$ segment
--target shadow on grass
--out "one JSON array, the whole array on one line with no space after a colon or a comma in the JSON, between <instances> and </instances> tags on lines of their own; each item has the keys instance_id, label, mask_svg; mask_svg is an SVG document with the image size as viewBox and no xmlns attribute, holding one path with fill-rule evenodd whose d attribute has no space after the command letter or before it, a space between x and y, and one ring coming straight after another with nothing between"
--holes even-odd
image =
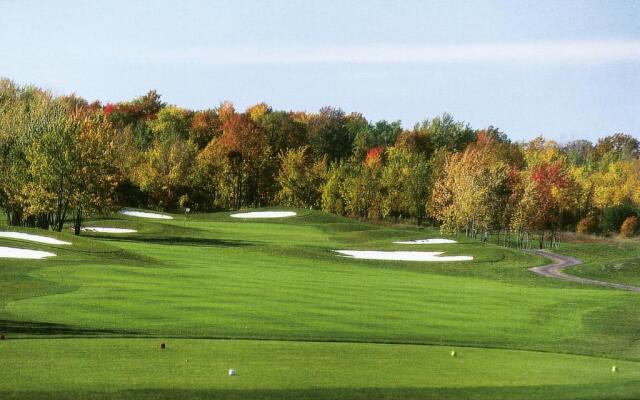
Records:
<instances>
[{"instance_id":1,"label":"shadow on grass","mask_svg":"<svg viewBox=\"0 0 640 400\"><path fill-rule=\"evenodd\" d=\"M94 329L81 328L68 325L43 322L5 320L0 320L0 331L6 334L10 334L49 335L55 335L92 336L110 334L125 334L130 335L134 332L118 330Z\"/></svg>"},{"instance_id":2,"label":"shadow on grass","mask_svg":"<svg viewBox=\"0 0 640 400\"><path fill-rule=\"evenodd\" d=\"M255 246L261 242L254 242L238 240L229 240L209 238L198 238L174 236L168 237L148 237L140 236L115 238L107 236L96 236L95 237L105 241L122 242L136 242L154 244L170 245L193 246L218 247L232 247Z\"/></svg>"},{"instance_id":3,"label":"shadow on grass","mask_svg":"<svg viewBox=\"0 0 640 400\"><path fill-rule=\"evenodd\" d=\"M220 389L202 390L177 389L159 390L149 389L106 392L36 392L32 391L16 392L0 392L0 397L4 399L148 399L174 400L191 399L277 400L289 399L304 400L345 400L400 399L409 400L448 399L523 400L554 399L636 399L638 382L627 381L613 384L522 386L487 386L456 388L421 388L409 387L387 388L344 388L273 390L224 390Z\"/></svg>"}]
</instances>

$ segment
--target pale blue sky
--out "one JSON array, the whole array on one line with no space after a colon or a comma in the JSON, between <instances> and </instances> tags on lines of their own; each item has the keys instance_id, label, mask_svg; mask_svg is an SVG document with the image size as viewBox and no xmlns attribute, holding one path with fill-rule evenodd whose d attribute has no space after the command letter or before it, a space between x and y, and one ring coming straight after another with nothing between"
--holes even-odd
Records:
<instances>
[{"instance_id":1,"label":"pale blue sky","mask_svg":"<svg viewBox=\"0 0 640 400\"><path fill-rule=\"evenodd\" d=\"M640 1L241 1L39 1L0 0L0 74L21 83L33 83L60 94L74 92L90 100L121 101L157 89L166 102L192 108L210 108L231 99L239 110L262 100L279 109L316 111L325 104L363 113L368 119L402 120L405 127L446 111L478 128L494 124L516 139L527 139L540 134L561 141L625 132L640 137Z\"/></svg>"}]
</instances>

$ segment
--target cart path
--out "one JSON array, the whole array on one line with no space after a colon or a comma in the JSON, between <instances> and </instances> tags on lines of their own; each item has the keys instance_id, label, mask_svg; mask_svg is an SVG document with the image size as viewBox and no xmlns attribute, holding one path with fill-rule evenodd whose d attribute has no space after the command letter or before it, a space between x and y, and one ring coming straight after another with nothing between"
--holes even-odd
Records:
<instances>
[{"instance_id":1,"label":"cart path","mask_svg":"<svg viewBox=\"0 0 640 400\"><path fill-rule=\"evenodd\" d=\"M528 268L531 271L542 276L569 281L584 284L600 286L624 290L636 292L640 292L640 287L622 284L607 282L584 278L564 273L562 270L568 267L574 266L584 263L580 260L572 257L560 255L544 250L528 250L528 252L545 257L554 261L554 263L545 266Z\"/></svg>"}]
</instances>

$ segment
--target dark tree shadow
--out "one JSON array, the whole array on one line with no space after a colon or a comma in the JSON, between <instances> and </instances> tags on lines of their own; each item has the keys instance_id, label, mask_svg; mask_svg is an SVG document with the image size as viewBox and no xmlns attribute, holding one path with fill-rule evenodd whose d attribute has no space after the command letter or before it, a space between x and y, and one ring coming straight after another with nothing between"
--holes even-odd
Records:
<instances>
[{"instance_id":1,"label":"dark tree shadow","mask_svg":"<svg viewBox=\"0 0 640 400\"><path fill-rule=\"evenodd\" d=\"M164 237L160 238L156 237L147 237L141 236L116 238L108 236L102 236L94 235L94 237L107 241L120 242L138 242L154 244L171 245L194 246L219 247L232 247L255 246L261 242L256 242L237 240L228 240L209 238L198 238L174 236L175 237Z\"/></svg>"},{"instance_id":2,"label":"dark tree shadow","mask_svg":"<svg viewBox=\"0 0 640 400\"><path fill-rule=\"evenodd\" d=\"M57 335L92 336L109 334L114 335L125 334L133 336L136 332L119 330L97 329L84 328L61 324L54 323L27 321L0 320L0 332L7 334L13 333L18 334L45 335Z\"/></svg>"},{"instance_id":3,"label":"dark tree shadow","mask_svg":"<svg viewBox=\"0 0 640 400\"><path fill-rule=\"evenodd\" d=\"M614 384L557 384L518 386L433 387L383 387L371 388L347 387L343 388L277 389L181 389L135 389L97 392L69 391L70 392L0 391L0 399L72 399L89 398L95 400L117 399L122 400L142 399L169 400L197 399L204 400L217 399L240 400L367 400L443 400L448 399L509 400L570 399L602 398L609 399L634 399L637 386L637 381L624 381ZM216 371L215 373L223 374L227 371Z\"/></svg>"}]
</instances>

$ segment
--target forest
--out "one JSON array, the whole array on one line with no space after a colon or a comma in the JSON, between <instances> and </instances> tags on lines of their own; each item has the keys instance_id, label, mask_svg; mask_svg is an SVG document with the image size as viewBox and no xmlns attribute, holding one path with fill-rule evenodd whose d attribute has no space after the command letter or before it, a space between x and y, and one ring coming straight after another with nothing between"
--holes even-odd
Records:
<instances>
[{"instance_id":1,"label":"forest","mask_svg":"<svg viewBox=\"0 0 640 400\"><path fill-rule=\"evenodd\" d=\"M180 212L188 208L196 212L272 206L311 208L361 219L397 221L440 226L444 233L461 233L485 241L490 235L500 243L528 247L534 234L540 243L553 246L560 231L629 237L637 234L640 211L640 141L628 133L612 133L593 143L584 139L561 144L540 136L528 142L513 142L505 133L492 126L477 129L445 113L404 129L400 121L369 121L361 114L327 106L314 113L275 110L263 102L239 112L230 101L206 110L191 110L164 103L155 90L129 101L117 103L90 102L76 95L59 96L30 85L22 86L3 78L0 82L0 207L5 211L8 225L45 228L60 231L71 222L77 235L87 215L107 214L126 206Z\"/></svg>"}]
</instances>

